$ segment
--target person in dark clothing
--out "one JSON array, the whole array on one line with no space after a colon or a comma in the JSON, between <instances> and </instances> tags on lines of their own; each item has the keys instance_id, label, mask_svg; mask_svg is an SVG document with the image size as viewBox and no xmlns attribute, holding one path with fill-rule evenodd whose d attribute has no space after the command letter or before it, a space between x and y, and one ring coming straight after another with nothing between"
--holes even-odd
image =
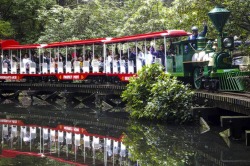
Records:
<instances>
[{"instance_id":1,"label":"person in dark clothing","mask_svg":"<svg viewBox=\"0 0 250 166\"><path fill-rule=\"evenodd\" d=\"M207 25L205 21L203 24L204 27L202 32L200 33L198 33L198 27L194 26L192 28L192 36L191 34L188 38L188 40L194 40L198 38L200 36L205 37L207 33Z\"/></svg>"},{"instance_id":2,"label":"person in dark clothing","mask_svg":"<svg viewBox=\"0 0 250 166\"><path fill-rule=\"evenodd\" d=\"M164 67L165 65L165 51L164 46L162 43L159 48L159 50L155 51L155 50L153 46L151 46L150 51L151 54L155 56L155 58L160 58L161 59L161 63Z\"/></svg>"},{"instance_id":3,"label":"person in dark clothing","mask_svg":"<svg viewBox=\"0 0 250 166\"><path fill-rule=\"evenodd\" d=\"M136 58L136 51L135 47L133 47L129 55L129 59L130 61L133 60L135 64Z\"/></svg>"},{"instance_id":4,"label":"person in dark clothing","mask_svg":"<svg viewBox=\"0 0 250 166\"><path fill-rule=\"evenodd\" d=\"M134 62L134 66L136 66L136 49L137 48L133 47L129 55L129 59L127 60L132 61Z\"/></svg>"},{"instance_id":5,"label":"person in dark clothing","mask_svg":"<svg viewBox=\"0 0 250 166\"><path fill-rule=\"evenodd\" d=\"M202 36L200 37L205 37L207 33L207 26L206 22L203 22L203 27L204 27L202 32L200 33L198 33L198 27L194 26L192 28L192 36L191 34L188 38L188 40L192 42L189 43L192 48L193 46L193 49L196 49L197 47L196 43L195 45L195 41L198 37ZM188 47L190 46L186 45L185 48L185 53L188 53L189 49Z\"/></svg>"}]
</instances>

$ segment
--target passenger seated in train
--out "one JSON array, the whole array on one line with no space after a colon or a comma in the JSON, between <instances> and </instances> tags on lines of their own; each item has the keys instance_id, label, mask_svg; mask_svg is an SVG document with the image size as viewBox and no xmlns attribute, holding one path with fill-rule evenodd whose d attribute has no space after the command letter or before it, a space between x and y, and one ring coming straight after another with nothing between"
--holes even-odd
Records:
<instances>
[{"instance_id":1,"label":"passenger seated in train","mask_svg":"<svg viewBox=\"0 0 250 166\"><path fill-rule=\"evenodd\" d=\"M67 61L72 61L72 57L71 54L67 54Z\"/></svg>"},{"instance_id":2,"label":"passenger seated in train","mask_svg":"<svg viewBox=\"0 0 250 166\"><path fill-rule=\"evenodd\" d=\"M89 60L90 61L94 58L93 51L89 50L87 52L87 57Z\"/></svg>"},{"instance_id":3,"label":"passenger seated in train","mask_svg":"<svg viewBox=\"0 0 250 166\"><path fill-rule=\"evenodd\" d=\"M10 61L11 63L9 56L10 55L5 55L3 59L3 60L2 64L5 65L3 64L7 64L8 72L11 70L11 66Z\"/></svg>"},{"instance_id":4,"label":"passenger seated in train","mask_svg":"<svg viewBox=\"0 0 250 166\"><path fill-rule=\"evenodd\" d=\"M120 61L119 56L117 53L114 57L112 69L113 74L114 73L119 73L120 67Z\"/></svg>"},{"instance_id":5,"label":"passenger seated in train","mask_svg":"<svg viewBox=\"0 0 250 166\"><path fill-rule=\"evenodd\" d=\"M80 72L83 72L83 68L82 70L83 66L83 59L80 55L80 57L78 57L78 59L80 66Z\"/></svg>"},{"instance_id":6,"label":"passenger seated in train","mask_svg":"<svg viewBox=\"0 0 250 166\"><path fill-rule=\"evenodd\" d=\"M106 58L105 63L110 63L108 64L104 64L111 67L109 68L111 69L107 69L106 67L106 72L111 72L112 73L113 60L114 56L113 55L112 50L107 49L107 60Z\"/></svg>"},{"instance_id":7,"label":"passenger seated in train","mask_svg":"<svg viewBox=\"0 0 250 166\"><path fill-rule=\"evenodd\" d=\"M150 48L150 52L153 56L154 54L154 58L159 58L161 62L162 65L165 66L164 61L165 63L165 53L164 44L162 44L159 46L159 50L155 50L154 46L152 44ZM155 62L155 59L154 60Z\"/></svg>"},{"instance_id":8,"label":"passenger seated in train","mask_svg":"<svg viewBox=\"0 0 250 166\"><path fill-rule=\"evenodd\" d=\"M99 71L102 72L103 72L104 68L104 60L103 56L100 56L99 59L99 64L100 62L99 67Z\"/></svg>"},{"instance_id":9,"label":"passenger seated in train","mask_svg":"<svg viewBox=\"0 0 250 166\"><path fill-rule=\"evenodd\" d=\"M94 59L91 61L91 65L90 65L91 67L91 71L94 72L99 72L99 66L100 64L98 55L94 55Z\"/></svg>"},{"instance_id":10,"label":"passenger seated in train","mask_svg":"<svg viewBox=\"0 0 250 166\"><path fill-rule=\"evenodd\" d=\"M146 47L145 60L145 65L151 65L153 62L153 56L150 51L150 46L148 46Z\"/></svg>"},{"instance_id":11,"label":"passenger seated in train","mask_svg":"<svg viewBox=\"0 0 250 166\"><path fill-rule=\"evenodd\" d=\"M51 57L50 71L51 72L52 71L54 72L52 73L57 72L57 65L58 67L56 59L53 57Z\"/></svg>"},{"instance_id":12,"label":"passenger seated in train","mask_svg":"<svg viewBox=\"0 0 250 166\"><path fill-rule=\"evenodd\" d=\"M134 63L134 67L136 63L136 47L133 47L129 55L129 61L133 61Z\"/></svg>"},{"instance_id":13,"label":"passenger seated in train","mask_svg":"<svg viewBox=\"0 0 250 166\"><path fill-rule=\"evenodd\" d=\"M76 52L72 52L71 55L72 59L77 59L77 53Z\"/></svg>"},{"instance_id":14,"label":"passenger seated in train","mask_svg":"<svg viewBox=\"0 0 250 166\"><path fill-rule=\"evenodd\" d=\"M62 53L59 53L59 62L65 62L65 58Z\"/></svg>"},{"instance_id":15,"label":"passenger seated in train","mask_svg":"<svg viewBox=\"0 0 250 166\"><path fill-rule=\"evenodd\" d=\"M15 62L19 62L20 60L20 58L14 54L12 56L12 60Z\"/></svg>"},{"instance_id":16,"label":"passenger seated in train","mask_svg":"<svg viewBox=\"0 0 250 166\"><path fill-rule=\"evenodd\" d=\"M141 62L142 66L146 65L145 64L145 53L144 52L146 51L142 51L144 50L144 46L141 51L141 49L137 48L138 49L137 53L138 51L138 58Z\"/></svg>"},{"instance_id":17,"label":"passenger seated in train","mask_svg":"<svg viewBox=\"0 0 250 166\"><path fill-rule=\"evenodd\" d=\"M29 67L31 62L32 62L27 53L25 53L23 58L22 61L22 62L26 68L26 72L28 73L29 71Z\"/></svg>"},{"instance_id":18,"label":"passenger seated in train","mask_svg":"<svg viewBox=\"0 0 250 166\"><path fill-rule=\"evenodd\" d=\"M63 55L61 53L57 53L53 59L53 62L51 58L51 63L54 63L55 69L55 71L56 73L61 72L59 73L64 72L61 70L64 70L64 65L65 67L64 62L65 64L65 59Z\"/></svg>"},{"instance_id":19,"label":"passenger seated in train","mask_svg":"<svg viewBox=\"0 0 250 166\"><path fill-rule=\"evenodd\" d=\"M121 58L121 64L123 61L125 68L125 73L128 73L128 59L126 55L123 55ZM121 66L120 68L120 72L123 73L124 71L123 72Z\"/></svg>"},{"instance_id":20,"label":"passenger seated in train","mask_svg":"<svg viewBox=\"0 0 250 166\"><path fill-rule=\"evenodd\" d=\"M99 58L98 55L94 55L94 57L92 61L91 60L92 65L94 62L99 62Z\"/></svg>"},{"instance_id":21,"label":"passenger seated in train","mask_svg":"<svg viewBox=\"0 0 250 166\"><path fill-rule=\"evenodd\" d=\"M38 73L39 69L39 58L37 53L35 51L31 56L31 61L36 63L36 70ZM45 62L47 62L46 59ZM42 62L43 64L43 61Z\"/></svg>"},{"instance_id":22,"label":"passenger seated in train","mask_svg":"<svg viewBox=\"0 0 250 166\"><path fill-rule=\"evenodd\" d=\"M112 51L107 49L107 59L109 63L112 63L113 59Z\"/></svg>"}]
</instances>

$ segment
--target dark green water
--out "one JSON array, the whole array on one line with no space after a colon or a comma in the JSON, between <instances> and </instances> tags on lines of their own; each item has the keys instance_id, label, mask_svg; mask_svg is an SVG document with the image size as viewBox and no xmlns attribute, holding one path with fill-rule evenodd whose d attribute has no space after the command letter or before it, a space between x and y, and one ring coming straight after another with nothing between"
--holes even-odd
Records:
<instances>
[{"instance_id":1,"label":"dark green water","mask_svg":"<svg viewBox=\"0 0 250 166\"><path fill-rule=\"evenodd\" d=\"M45 157L33 157L25 155L19 155L15 158L0 158L0 165L4 166L9 165L38 165L74 165L78 164L87 165L129 165L133 166L137 164L142 165L165 166L209 166L218 165L227 166L250 165L250 148L246 147L243 141L234 141L220 137L219 132L223 130L216 126L211 126L211 130L201 134L201 130L198 124L186 126L166 125L139 121L128 119L127 114L125 113L111 111L107 112L102 112L88 108L65 110L52 110L49 106L22 108L10 104L8 105L1 105L0 112L0 119L19 120L24 124L13 126L9 122L7 135L3 121L0 130L2 142L1 147L1 153L7 150L11 150L19 152L34 152L31 154L43 154ZM81 130L79 144L75 142L77 132L73 131L69 132L68 129ZM27 130L26 135L21 135L21 126L26 126ZM63 131L63 141L58 143L59 137L58 131ZM55 140L50 137L54 128L56 131ZM31 126L36 127L35 134L32 135ZM57 159L61 159L61 162L48 158L51 156ZM47 133L43 128L49 128ZM68 138L67 131L72 137ZM92 137L99 138L98 142ZM89 136L89 140L83 140ZM15 126L17 126L17 131L14 130ZM75 162L70 164L64 162ZM69 143L66 142L69 138Z\"/></svg>"}]
</instances>

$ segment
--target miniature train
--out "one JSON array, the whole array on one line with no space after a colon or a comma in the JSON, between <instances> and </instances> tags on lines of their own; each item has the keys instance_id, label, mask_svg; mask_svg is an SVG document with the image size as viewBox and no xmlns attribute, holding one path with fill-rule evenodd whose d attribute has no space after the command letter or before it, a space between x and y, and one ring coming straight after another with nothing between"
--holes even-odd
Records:
<instances>
[{"instance_id":1,"label":"miniature train","mask_svg":"<svg viewBox=\"0 0 250 166\"><path fill-rule=\"evenodd\" d=\"M244 79L249 77L250 71L240 71L239 65L233 65L232 61L231 52L234 48L234 41L232 37L225 36L222 30L229 16L230 12L221 7L215 7L209 14L211 19L219 33L217 41L200 36L195 41L185 40L176 41L180 38L186 37L191 34L183 30L165 30L163 31L112 38L102 38L64 42L60 42L45 44L41 44L21 45L12 40L0 41L0 47L2 51L0 80L5 81L23 81L40 82L61 81L65 82L80 81L84 83L104 83L108 82L119 83L128 82L130 77L133 77L143 66L158 63L164 66L164 71L185 81L191 81L196 89L206 88L224 91L245 91ZM157 52L155 46L162 42L161 57Z\"/></svg>"}]
</instances>

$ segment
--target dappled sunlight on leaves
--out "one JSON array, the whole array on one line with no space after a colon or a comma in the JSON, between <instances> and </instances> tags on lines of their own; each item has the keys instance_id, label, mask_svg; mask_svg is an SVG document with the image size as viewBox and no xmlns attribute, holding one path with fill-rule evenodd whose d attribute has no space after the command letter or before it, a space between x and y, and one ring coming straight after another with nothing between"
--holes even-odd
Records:
<instances>
[{"instance_id":1,"label":"dappled sunlight on leaves","mask_svg":"<svg viewBox=\"0 0 250 166\"><path fill-rule=\"evenodd\" d=\"M193 93L188 85L183 84L174 77L171 77L170 75L163 72L161 66L157 64L152 65L143 67L141 71L138 73L138 77L134 77L130 79L130 83L127 85L127 89L122 93L122 99L127 102L127 110L131 115L132 117L166 121L169 122L174 122L181 123L190 122L192 119L190 110L192 105L192 97Z\"/></svg>"}]
</instances>

